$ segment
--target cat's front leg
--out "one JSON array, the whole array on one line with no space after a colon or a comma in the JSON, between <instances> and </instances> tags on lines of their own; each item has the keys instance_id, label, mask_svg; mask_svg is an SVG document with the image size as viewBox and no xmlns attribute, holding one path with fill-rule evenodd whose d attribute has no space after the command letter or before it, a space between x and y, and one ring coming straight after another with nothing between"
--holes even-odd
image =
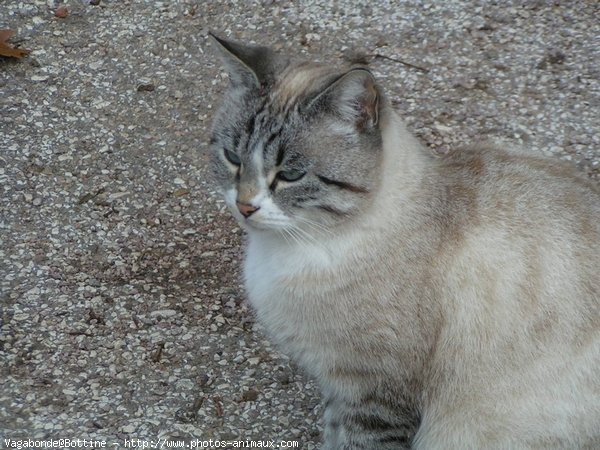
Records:
<instances>
[{"instance_id":1,"label":"cat's front leg","mask_svg":"<svg viewBox=\"0 0 600 450\"><path fill-rule=\"evenodd\" d=\"M411 442L416 430L415 414L406 414L404 407L391 409L388 406L371 401L367 402L349 402L337 399L330 399L326 401L324 415L324 435L323 450L407 450L411 448Z\"/></svg>"}]
</instances>

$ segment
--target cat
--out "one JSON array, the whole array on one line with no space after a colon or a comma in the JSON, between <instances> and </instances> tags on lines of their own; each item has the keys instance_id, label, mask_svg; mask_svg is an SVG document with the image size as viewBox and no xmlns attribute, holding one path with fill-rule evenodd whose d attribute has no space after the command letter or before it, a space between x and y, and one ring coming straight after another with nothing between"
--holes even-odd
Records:
<instances>
[{"instance_id":1,"label":"cat","mask_svg":"<svg viewBox=\"0 0 600 450\"><path fill-rule=\"evenodd\" d=\"M210 36L228 72L230 84L214 120L211 142L212 170L226 203L247 234L244 275L248 298L272 339L321 385L324 404L323 448L329 450L382 449L451 450L487 449L600 449L600 192L592 182L564 163L490 145L466 147L437 158L412 136L395 113L371 71L363 67L336 68L331 65L299 61L266 48Z\"/></svg>"}]
</instances>

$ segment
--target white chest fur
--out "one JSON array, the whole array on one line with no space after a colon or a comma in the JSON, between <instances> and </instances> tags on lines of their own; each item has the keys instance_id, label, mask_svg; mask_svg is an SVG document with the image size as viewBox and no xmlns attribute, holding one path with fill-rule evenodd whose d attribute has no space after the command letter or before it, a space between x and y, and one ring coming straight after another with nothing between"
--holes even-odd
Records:
<instances>
[{"instance_id":1,"label":"white chest fur","mask_svg":"<svg viewBox=\"0 0 600 450\"><path fill-rule=\"evenodd\" d=\"M250 235L244 268L246 287L251 302L264 324L278 341L285 341L289 337L281 334L287 334L284 330L291 331L306 324L309 315L321 315L321 303L334 294L344 283L340 273L343 269L342 256L338 250L334 255L328 247L308 244L304 246L282 242L266 234Z\"/></svg>"},{"instance_id":2,"label":"white chest fur","mask_svg":"<svg viewBox=\"0 0 600 450\"><path fill-rule=\"evenodd\" d=\"M374 283L370 283L367 266L373 266L373 242L368 243L357 234L319 244L295 245L274 240L269 235L250 235L245 264L246 289L260 321L266 328L271 337L285 353L293 358L311 374L319 379L326 390L339 389L346 395L353 396L357 391L356 378L344 375L361 373L368 378L374 367L378 367L378 374L400 374L397 365L398 318L389 307L392 297L392 292L374 291Z\"/></svg>"},{"instance_id":3,"label":"white chest fur","mask_svg":"<svg viewBox=\"0 0 600 450\"><path fill-rule=\"evenodd\" d=\"M340 362L353 359L350 354L355 351L350 330L361 322L361 308L353 308L354 297L361 294L353 290L352 295L348 293L351 275L346 261L352 260L349 245L340 246L334 251L330 246L311 244L302 247L274 240L267 235L251 235L249 241L245 264L246 287L250 301L256 310L260 321L284 351L292 356L312 374L320 377L332 366Z\"/></svg>"},{"instance_id":4,"label":"white chest fur","mask_svg":"<svg viewBox=\"0 0 600 450\"><path fill-rule=\"evenodd\" d=\"M246 286L252 303L259 311L266 307L271 307L270 302L275 302L282 306L291 302L291 298L275 299L273 296L287 291L292 297L301 296L319 291L313 283L317 282L318 276L335 272L341 268L340 253L332 254L329 248L308 244L303 246L283 242L265 233L250 234L244 267ZM305 285L296 285L301 278L313 282ZM295 292L298 288L307 292Z\"/></svg>"}]
</instances>

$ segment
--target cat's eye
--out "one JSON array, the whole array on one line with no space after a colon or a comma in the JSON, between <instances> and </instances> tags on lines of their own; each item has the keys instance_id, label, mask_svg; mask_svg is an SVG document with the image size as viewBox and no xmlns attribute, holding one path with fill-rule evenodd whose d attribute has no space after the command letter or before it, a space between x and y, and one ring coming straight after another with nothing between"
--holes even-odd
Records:
<instances>
[{"instance_id":1,"label":"cat's eye","mask_svg":"<svg viewBox=\"0 0 600 450\"><path fill-rule=\"evenodd\" d=\"M281 171L277 173L277 178L284 181L291 182L297 181L301 179L306 173L306 172L299 170L288 170L286 171Z\"/></svg>"},{"instance_id":2,"label":"cat's eye","mask_svg":"<svg viewBox=\"0 0 600 450\"><path fill-rule=\"evenodd\" d=\"M231 151L227 149L224 149L224 154L226 158L230 163L235 165L237 166L241 165L241 161L238 155Z\"/></svg>"}]
</instances>

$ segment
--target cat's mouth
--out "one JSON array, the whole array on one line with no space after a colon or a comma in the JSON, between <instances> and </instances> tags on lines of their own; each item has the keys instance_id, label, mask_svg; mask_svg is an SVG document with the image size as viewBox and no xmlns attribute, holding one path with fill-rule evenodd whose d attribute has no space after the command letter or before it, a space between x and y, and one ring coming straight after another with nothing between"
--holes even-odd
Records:
<instances>
[{"instance_id":1,"label":"cat's mouth","mask_svg":"<svg viewBox=\"0 0 600 450\"><path fill-rule=\"evenodd\" d=\"M241 227L248 231L255 230L260 230L265 231L272 230L276 230L284 225L283 223L275 222L268 220L266 220L258 214L254 214L248 217L244 217L236 208L231 208L232 214Z\"/></svg>"},{"instance_id":2,"label":"cat's mouth","mask_svg":"<svg viewBox=\"0 0 600 450\"><path fill-rule=\"evenodd\" d=\"M255 230L268 231L279 231L288 227L289 227L289 223L280 221L275 222L262 220L257 217L242 218L242 225L247 228Z\"/></svg>"}]
</instances>

